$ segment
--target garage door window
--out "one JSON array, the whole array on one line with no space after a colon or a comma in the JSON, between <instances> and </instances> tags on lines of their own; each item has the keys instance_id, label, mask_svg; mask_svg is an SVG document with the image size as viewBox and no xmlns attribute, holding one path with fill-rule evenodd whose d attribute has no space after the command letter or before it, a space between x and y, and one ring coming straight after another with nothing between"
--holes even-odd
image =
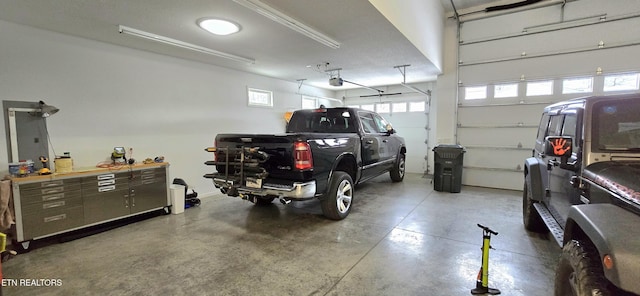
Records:
<instances>
[{"instance_id":1,"label":"garage door window","mask_svg":"<svg viewBox=\"0 0 640 296\"><path fill-rule=\"evenodd\" d=\"M613 75L605 76L604 81L604 86L603 90L606 92L612 91L635 90L639 89L639 81L640 81L638 72L633 74L625 74Z\"/></svg>"},{"instance_id":2,"label":"garage door window","mask_svg":"<svg viewBox=\"0 0 640 296\"><path fill-rule=\"evenodd\" d=\"M563 89L562 94L584 93L589 93L593 91L593 77L587 78L571 78L563 80Z\"/></svg>"},{"instance_id":3,"label":"garage door window","mask_svg":"<svg viewBox=\"0 0 640 296\"><path fill-rule=\"evenodd\" d=\"M518 86L517 82L512 84L499 84L494 86L494 98L500 98L517 97L518 95Z\"/></svg>"},{"instance_id":4,"label":"garage door window","mask_svg":"<svg viewBox=\"0 0 640 296\"><path fill-rule=\"evenodd\" d=\"M425 110L425 102L410 102L409 105L409 112L424 112Z\"/></svg>"},{"instance_id":5,"label":"garage door window","mask_svg":"<svg viewBox=\"0 0 640 296\"><path fill-rule=\"evenodd\" d=\"M469 100L486 99L487 95L487 87L485 86L479 86L475 87L465 87L465 100Z\"/></svg>"},{"instance_id":6,"label":"garage door window","mask_svg":"<svg viewBox=\"0 0 640 296\"><path fill-rule=\"evenodd\" d=\"M401 103L393 103L392 106L392 112L396 113L400 113L408 111L407 110L407 103L403 102Z\"/></svg>"},{"instance_id":7,"label":"garage door window","mask_svg":"<svg viewBox=\"0 0 640 296\"><path fill-rule=\"evenodd\" d=\"M553 81L549 80L550 81L542 81L528 82L526 88L526 96L533 96L552 95L553 93Z\"/></svg>"},{"instance_id":8,"label":"garage door window","mask_svg":"<svg viewBox=\"0 0 640 296\"><path fill-rule=\"evenodd\" d=\"M380 104L376 104L376 111L379 113L390 113L390 107L391 109L390 103L378 103Z\"/></svg>"}]
</instances>

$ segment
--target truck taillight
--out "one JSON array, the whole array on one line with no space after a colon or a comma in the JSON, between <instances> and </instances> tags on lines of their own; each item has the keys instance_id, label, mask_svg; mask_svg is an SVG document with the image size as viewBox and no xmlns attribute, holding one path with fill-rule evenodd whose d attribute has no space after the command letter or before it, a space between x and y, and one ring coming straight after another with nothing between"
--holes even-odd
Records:
<instances>
[{"instance_id":1,"label":"truck taillight","mask_svg":"<svg viewBox=\"0 0 640 296\"><path fill-rule=\"evenodd\" d=\"M307 170L313 168L313 163L311 149L307 142L294 142L294 162L296 170Z\"/></svg>"}]
</instances>

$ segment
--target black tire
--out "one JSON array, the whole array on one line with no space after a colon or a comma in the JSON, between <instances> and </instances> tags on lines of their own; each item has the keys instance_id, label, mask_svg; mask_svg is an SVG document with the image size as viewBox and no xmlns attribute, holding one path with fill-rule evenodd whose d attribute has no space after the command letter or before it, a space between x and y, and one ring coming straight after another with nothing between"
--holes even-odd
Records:
<instances>
[{"instance_id":1,"label":"black tire","mask_svg":"<svg viewBox=\"0 0 640 296\"><path fill-rule=\"evenodd\" d=\"M589 242L573 240L564 246L556 271L554 289L554 296L603 296L614 295L608 286L608 282L604 276L599 254L593 245Z\"/></svg>"},{"instance_id":2,"label":"black tire","mask_svg":"<svg viewBox=\"0 0 640 296\"><path fill-rule=\"evenodd\" d=\"M529 231L541 233L546 232L546 226L540 216L538 212L534 207L534 202L531 197L531 193L528 189L528 185L525 180L523 191L523 222L525 229Z\"/></svg>"},{"instance_id":3,"label":"black tire","mask_svg":"<svg viewBox=\"0 0 640 296\"><path fill-rule=\"evenodd\" d=\"M321 206L324 216L333 220L341 220L347 217L350 212L354 194L354 187L352 179L350 175L341 171L335 171L333 175L329 189L321 201Z\"/></svg>"},{"instance_id":4,"label":"black tire","mask_svg":"<svg viewBox=\"0 0 640 296\"><path fill-rule=\"evenodd\" d=\"M405 174L405 154L401 154L398 156L398 160L395 164L393 168L390 172L390 176L392 181L395 182L402 182Z\"/></svg>"},{"instance_id":5,"label":"black tire","mask_svg":"<svg viewBox=\"0 0 640 296\"><path fill-rule=\"evenodd\" d=\"M257 199L256 197L255 205L258 206L266 206L271 205L274 199L275 199L274 197L264 198L258 197Z\"/></svg>"}]
</instances>

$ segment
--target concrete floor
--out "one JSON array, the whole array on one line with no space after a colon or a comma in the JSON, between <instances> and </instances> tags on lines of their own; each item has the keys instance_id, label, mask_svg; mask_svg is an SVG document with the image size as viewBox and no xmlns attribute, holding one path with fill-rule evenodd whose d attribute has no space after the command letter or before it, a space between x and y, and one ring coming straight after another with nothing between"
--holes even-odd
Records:
<instances>
[{"instance_id":1,"label":"concrete floor","mask_svg":"<svg viewBox=\"0 0 640 296\"><path fill-rule=\"evenodd\" d=\"M68 242L48 245L17 256L2 264L5 279L60 279L62 285L57 287L3 287L4 295L448 295L471 295L481 262L482 231L475 224L480 223L498 231L500 235L492 237L489 286L500 289L503 295L552 295L554 265L560 252L559 247L545 235L528 234L521 224L521 192L464 187L459 194L436 192L428 179L408 174L403 183L391 183L387 174L357 187L352 213L344 221L330 221L322 216L318 202L293 203L285 207L277 202L267 207L257 207L248 202L220 195L202 198L202 206L187 209L184 214L159 216Z\"/></svg>"}]
</instances>

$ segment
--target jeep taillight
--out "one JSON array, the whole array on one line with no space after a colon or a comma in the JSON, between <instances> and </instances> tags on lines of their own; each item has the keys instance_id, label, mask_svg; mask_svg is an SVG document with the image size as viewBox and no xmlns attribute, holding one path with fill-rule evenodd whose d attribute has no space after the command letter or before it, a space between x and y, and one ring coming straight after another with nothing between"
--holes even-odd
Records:
<instances>
[{"instance_id":1,"label":"jeep taillight","mask_svg":"<svg viewBox=\"0 0 640 296\"><path fill-rule=\"evenodd\" d=\"M294 143L294 161L295 169L300 170L307 170L313 168L313 163L311 149L308 143L299 141Z\"/></svg>"}]
</instances>

